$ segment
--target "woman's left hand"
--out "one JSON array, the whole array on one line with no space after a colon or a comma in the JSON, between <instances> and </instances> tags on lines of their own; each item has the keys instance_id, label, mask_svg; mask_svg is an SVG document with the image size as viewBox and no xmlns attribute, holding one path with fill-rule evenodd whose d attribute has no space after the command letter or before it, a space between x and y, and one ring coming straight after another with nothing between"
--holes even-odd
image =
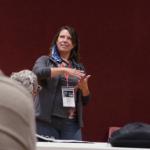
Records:
<instances>
[{"instance_id":1,"label":"woman's left hand","mask_svg":"<svg viewBox=\"0 0 150 150\"><path fill-rule=\"evenodd\" d=\"M88 81L91 76L92 75L86 75L86 76L79 80L78 84L78 88L81 89L81 90L83 94L83 96L85 96L89 95L90 91L89 93L88 82Z\"/></svg>"}]
</instances>

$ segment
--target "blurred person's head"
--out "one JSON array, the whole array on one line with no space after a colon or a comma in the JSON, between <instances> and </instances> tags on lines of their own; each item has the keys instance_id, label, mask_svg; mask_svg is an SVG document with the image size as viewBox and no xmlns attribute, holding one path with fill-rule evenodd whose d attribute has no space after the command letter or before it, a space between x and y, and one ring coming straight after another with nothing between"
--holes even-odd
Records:
<instances>
[{"instance_id":1,"label":"blurred person's head","mask_svg":"<svg viewBox=\"0 0 150 150\"><path fill-rule=\"evenodd\" d=\"M26 88L32 95L36 95L38 91L40 88L39 84L38 83L37 77L32 71L25 69L26 70L22 70L18 72L13 72L10 77L10 78L15 80Z\"/></svg>"},{"instance_id":2,"label":"blurred person's head","mask_svg":"<svg viewBox=\"0 0 150 150\"><path fill-rule=\"evenodd\" d=\"M35 150L35 128L34 111L32 97L30 93L24 88L9 78L4 76L0 76L0 149L5 150Z\"/></svg>"}]
</instances>

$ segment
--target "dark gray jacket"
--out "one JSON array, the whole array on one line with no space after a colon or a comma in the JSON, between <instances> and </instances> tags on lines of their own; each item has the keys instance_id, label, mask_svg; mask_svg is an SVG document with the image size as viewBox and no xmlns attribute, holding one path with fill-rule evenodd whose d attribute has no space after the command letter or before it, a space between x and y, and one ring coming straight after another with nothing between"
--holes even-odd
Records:
<instances>
[{"instance_id":1,"label":"dark gray jacket","mask_svg":"<svg viewBox=\"0 0 150 150\"><path fill-rule=\"evenodd\" d=\"M52 109L56 94L57 94L56 91L58 85L59 77L51 78L51 67L57 67L58 64L48 56L40 56L42 57L38 58L34 65L33 70L33 72L37 75L39 82L42 87L42 89L39 93L35 98L35 107L36 115L37 119L39 119L50 123L51 121ZM82 96L82 94L81 90L78 90L77 93L77 113L79 125L81 127L83 127L82 108L82 106L87 104L89 102L90 96ZM74 62L72 64L73 68L84 70L83 66Z\"/></svg>"}]
</instances>

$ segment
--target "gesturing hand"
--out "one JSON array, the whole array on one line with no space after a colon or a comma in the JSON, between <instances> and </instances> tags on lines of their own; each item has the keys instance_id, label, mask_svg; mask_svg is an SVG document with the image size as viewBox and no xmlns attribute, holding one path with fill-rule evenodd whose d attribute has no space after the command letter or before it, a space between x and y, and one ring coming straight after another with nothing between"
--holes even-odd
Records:
<instances>
[{"instance_id":1,"label":"gesturing hand","mask_svg":"<svg viewBox=\"0 0 150 150\"><path fill-rule=\"evenodd\" d=\"M75 76L80 80L85 77L85 75L84 71L70 68L65 68L65 73L69 74L67 75Z\"/></svg>"},{"instance_id":2,"label":"gesturing hand","mask_svg":"<svg viewBox=\"0 0 150 150\"><path fill-rule=\"evenodd\" d=\"M91 76L92 75L86 75L86 76L80 79L78 83L78 88L82 90L83 95L85 96L89 94L88 81Z\"/></svg>"}]
</instances>

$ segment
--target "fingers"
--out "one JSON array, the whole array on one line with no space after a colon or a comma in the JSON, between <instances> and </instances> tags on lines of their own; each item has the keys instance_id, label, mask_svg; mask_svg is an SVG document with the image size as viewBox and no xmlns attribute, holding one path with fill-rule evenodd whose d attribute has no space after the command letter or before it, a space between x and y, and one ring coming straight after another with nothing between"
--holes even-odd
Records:
<instances>
[{"instance_id":1,"label":"fingers","mask_svg":"<svg viewBox=\"0 0 150 150\"><path fill-rule=\"evenodd\" d=\"M88 81L88 79L92 76L90 75L85 75L83 79L82 77L82 80L87 81Z\"/></svg>"},{"instance_id":2,"label":"fingers","mask_svg":"<svg viewBox=\"0 0 150 150\"><path fill-rule=\"evenodd\" d=\"M87 80L92 76L90 75L88 75L84 78Z\"/></svg>"},{"instance_id":3,"label":"fingers","mask_svg":"<svg viewBox=\"0 0 150 150\"><path fill-rule=\"evenodd\" d=\"M87 84L88 80L91 76L92 75L86 75L86 76L78 80L79 85L80 84L85 84L83 83Z\"/></svg>"},{"instance_id":4,"label":"fingers","mask_svg":"<svg viewBox=\"0 0 150 150\"><path fill-rule=\"evenodd\" d=\"M82 70L75 69L69 68L67 68L67 73L70 75L75 76L80 80L84 79L87 80L92 76L90 75L86 75L84 71Z\"/></svg>"},{"instance_id":5,"label":"fingers","mask_svg":"<svg viewBox=\"0 0 150 150\"><path fill-rule=\"evenodd\" d=\"M80 79L81 79L85 77L85 73L83 71L75 69L71 69L71 75L75 76Z\"/></svg>"}]
</instances>

